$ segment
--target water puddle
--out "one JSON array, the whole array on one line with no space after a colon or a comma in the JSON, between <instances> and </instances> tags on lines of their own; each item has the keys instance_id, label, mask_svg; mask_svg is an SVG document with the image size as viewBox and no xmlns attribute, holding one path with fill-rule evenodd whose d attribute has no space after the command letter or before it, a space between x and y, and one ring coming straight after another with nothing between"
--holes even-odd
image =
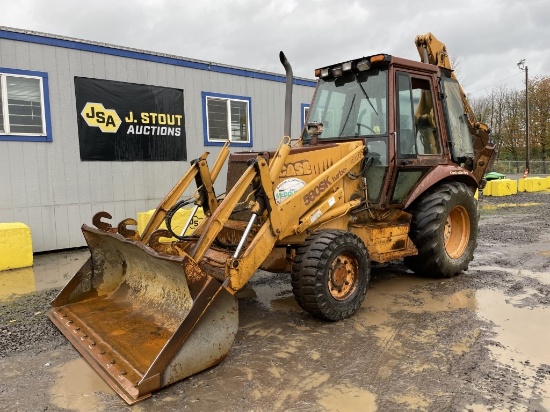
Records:
<instances>
[{"instance_id":1,"label":"water puddle","mask_svg":"<svg viewBox=\"0 0 550 412\"><path fill-rule=\"evenodd\" d=\"M550 341L550 329L540 325L550 325L550 308L516 307L507 302L509 298L500 291L488 290L478 290L476 296L478 303L478 308L477 312L479 316L495 323L494 331L498 333L497 340L507 348L506 352L524 362L550 365L550 353L547 349Z\"/></svg>"},{"instance_id":2,"label":"water puddle","mask_svg":"<svg viewBox=\"0 0 550 412\"><path fill-rule=\"evenodd\" d=\"M550 276L548 272L537 272L529 270L523 269L511 268L507 268L495 266L483 266L473 267L469 269L472 271L476 271L493 272L498 271L508 273L513 275L525 277L529 277L535 279L543 284L550 285Z\"/></svg>"},{"instance_id":3,"label":"water puddle","mask_svg":"<svg viewBox=\"0 0 550 412\"><path fill-rule=\"evenodd\" d=\"M88 249L80 249L76 250L34 255L34 263L32 267L4 271L0 271L0 300L6 300L14 295L18 295L61 287L65 285L81 267L90 255Z\"/></svg>"},{"instance_id":4,"label":"water puddle","mask_svg":"<svg viewBox=\"0 0 550 412\"><path fill-rule=\"evenodd\" d=\"M367 293L363 306L366 311L359 312L358 317L361 326L366 327L383 324L392 318L392 314L403 310L412 313L435 312L443 312L461 309L468 309L475 310L476 305L475 296L475 291L470 289L464 289L449 295L438 295L429 290L426 290L426 286L432 285L437 282L444 283L448 280L437 280L404 276L394 278L380 282L371 287Z\"/></svg>"},{"instance_id":5,"label":"water puddle","mask_svg":"<svg viewBox=\"0 0 550 412\"><path fill-rule=\"evenodd\" d=\"M376 399L376 395L369 391L355 386L342 384L336 386L324 388L321 393L321 397L316 401L328 412L341 412L356 411L373 412L377 410Z\"/></svg>"},{"instance_id":6,"label":"water puddle","mask_svg":"<svg viewBox=\"0 0 550 412\"><path fill-rule=\"evenodd\" d=\"M100 394L106 394L116 396L115 392L102 379L82 358L79 358L58 366L54 370L59 376L50 392L52 403L61 408L79 411L96 411L100 412L105 410L104 405L101 404Z\"/></svg>"},{"instance_id":7,"label":"water puddle","mask_svg":"<svg viewBox=\"0 0 550 412\"><path fill-rule=\"evenodd\" d=\"M412 395L400 395L393 398L398 404L400 404L410 411L418 410L422 411L427 410L430 404L423 396L418 394Z\"/></svg>"},{"instance_id":8,"label":"water puddle","mask_svg":"<svg viewBox=\"0 0 550 412\"><path fill-rule=\"evenodd\" d=\"M480 317L494 323L493 331L498 335L492 339L500 344L488 346L494 358L501 364L510 366L522 376L523 383L520 392L526 399L540 399L544 406L548 408L550 401L550 378L539 375L538 370L541 365L550 365L550 351L548 351L548 342L550 342L550 330L545 325L550 325L550 308L540 307L521 307L513 306L510 299L502 291L486 290L478 290L476 297L478 304L477 312Z\"/></svg>"}]
</instances>

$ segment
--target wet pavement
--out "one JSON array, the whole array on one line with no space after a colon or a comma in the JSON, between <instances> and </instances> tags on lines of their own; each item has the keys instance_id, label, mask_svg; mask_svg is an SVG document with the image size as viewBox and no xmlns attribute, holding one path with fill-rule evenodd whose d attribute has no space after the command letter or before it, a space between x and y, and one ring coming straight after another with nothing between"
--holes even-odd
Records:
<instances>
[{"instance_id":1,"label":"wet pavement","mask_svg":"<svg viewBox=\"0 0 550 412\"><path fill-rule=\"evenodd\" d=\"M48 290L64 286L78 270L90 255L86 248L72 250L54 253L43 253L34 255L34 262L32 267L5 271L0 271L0 300L4 300L17 295L27 294L31 292Z\"/></svg>"},{"instance_id":2,"label":"wet pavement","mask_svg":"<svg viewBox=\"0 0 550 412\"><path fill-rule=\"evenodd\" d=\"M400 262L374 266L372 280L365 301L356 315L341 322L330 323L317 320L301 310L292 297L289 276L259 271L239 294L240 328L227 360L217 366L159 391L149 399L130 407L123 402L79 355L44 315L48 302L81 266L89 255L86 249L35 256L34 268L0 272L0 398L6 411L53 411L329 411L550 411L550 266L550 194L524 195L508 200L490 198L484 206L476 256L467 272L453 279L427 279L414 276Z\"/></svg>"}]
</instances>

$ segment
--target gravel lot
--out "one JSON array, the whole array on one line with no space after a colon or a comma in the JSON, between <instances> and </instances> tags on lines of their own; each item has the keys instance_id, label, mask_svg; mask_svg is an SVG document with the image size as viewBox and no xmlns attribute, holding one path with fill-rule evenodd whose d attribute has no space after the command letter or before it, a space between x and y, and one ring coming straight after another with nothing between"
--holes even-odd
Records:
<instances>
[{"instance_id":1,"label":"gravel lot","mask_svg":"<svg viewBox=\"0 0 550 412\"><path fill-rule=\"evenodd\" d=\"M415 277L398 262L374 266L371 286L363 305L355 316L338 323L322 323L301 310L293 300L288 276L261 272L254 277L239 303L240 329L228 358L218 366L157 392L152 398L129 407L103 383L44 315L59 288L25 294L0 301L0 397L5 411L121 410L143 411L212 410L235 411L346 411L361 410L400 411L416 410L439 411L545 411L550 410L550 331L550 193L521 193L510 197L484 197L480 203L482 210L477 252L468 272L453 279L423 279ZM64 259L73 252L76 259L83 259L83 251L59 253Z\"/></svg>"}]
</instances>

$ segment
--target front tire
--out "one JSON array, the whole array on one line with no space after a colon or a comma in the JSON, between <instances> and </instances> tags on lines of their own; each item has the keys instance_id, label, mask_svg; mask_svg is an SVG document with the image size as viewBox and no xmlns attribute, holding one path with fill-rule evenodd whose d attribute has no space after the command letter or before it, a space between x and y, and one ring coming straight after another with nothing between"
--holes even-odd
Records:
<instances>
[{"instance_id":1,"label":"front tire","mask_svg":"<svg viewBox=\"0 0 550 412\"><path fill-rule=\"evenodd\" d=\"M303 309L318 318L331 321L341 320L354 314L359 308L364 299L366 293L370 275L370 262L365 245L358 237L351 233L339 230L328 230L312 233L297 250L292 273L292 289L296 300Z\"/></svg>"},{"instance_id":2,"label":"front tire","mask_svg":"<svg viewBox=\"0 0 550 412\"><path fill-rule=\"evenodd\" d=\"M407 267L419 275L431 277L441 277L450 278L466 270L473 257L477 243L478 223L478 214L476 201L470 189L465 184L458 182L446 182L428 191L417 200L409 210L412 216L410 236L419 251L418 255L405 258L404 262Z\"/></svg>"}]
</instances>

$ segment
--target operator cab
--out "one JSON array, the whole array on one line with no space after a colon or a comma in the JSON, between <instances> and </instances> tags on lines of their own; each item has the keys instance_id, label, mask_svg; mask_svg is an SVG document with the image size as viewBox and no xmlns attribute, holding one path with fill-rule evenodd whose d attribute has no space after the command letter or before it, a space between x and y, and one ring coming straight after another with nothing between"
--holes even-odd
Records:
<instances>
[{"instance_id":1,"label":"operator cab","mask_svg":"<svg viewBox=\"0 0 550 412\"><path fill-rule=\"evenodd\" d=\"M456 99L455 89L458 84L435 66L394 57L384 54L379 54L319 69L315 73L319 80L308 116L308 125L302 132L303 145L313 145L344 140L363 139L368 147L368 171L364 173L368 202L377 208L402 207L424 176L440 164L449 164L444 151L448 139L452 160L459 164L473 154L471 137L465 125L464 110L460 101ZM448 98L440 105L440 99L448 88ZM442 124L440 107L448 124Z\"/></svg>"},{"instance_id":2,"label":"operator cab","mask_svg":"<svg viewBox=\"0 0 550 412\"><path fill-rule=\"evenodd\" d=\"M315 70L319 81L308 117L308 124L321 124L322 131L319 135L317 129L314 135L307 132L312 128L305 128L302 135L302 140L304 145L359 138L367 140L368 156L372 158L366 180L368 187L368 201L377 203L380 201L382 186L388 167L388 63L391 57L384 54L367 58L363 58L333 66Z\"/></svg>"}]
</instances>

